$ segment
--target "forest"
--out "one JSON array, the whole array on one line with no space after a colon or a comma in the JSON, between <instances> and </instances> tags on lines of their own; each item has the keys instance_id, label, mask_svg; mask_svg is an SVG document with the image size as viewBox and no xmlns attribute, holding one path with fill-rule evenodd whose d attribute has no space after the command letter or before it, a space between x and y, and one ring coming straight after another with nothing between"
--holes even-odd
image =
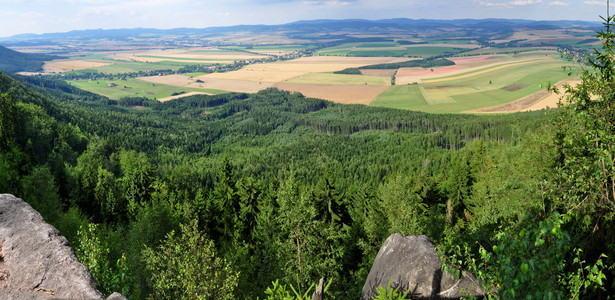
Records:
<instances>
[{"instance_id":1,"label":"forest","mask_svg":"<svg viewBox=\"0 0 615 300\"><path fill-rule=\"evenodd\" d=\"M133 299L295 299L309 291L321 276L328 281L327 297L333 299L357 299L379 247L390 234L427 235L441 250L445 264L474 271L493 292L489 297L497 299L607 299L615 289L614 251L615 179L614 35L609 24L599 35L604 45L582 77L582 85L566 87L568 105L552 110L502 115L441 115L356 105L343 105L269 88L254 94L232 93L212 96L198 95L162 103L144 99L111 100L51 79L0 74L0 191L23 197L66 237L106 294L117 291Z\"/></svg>"}]
</instances>

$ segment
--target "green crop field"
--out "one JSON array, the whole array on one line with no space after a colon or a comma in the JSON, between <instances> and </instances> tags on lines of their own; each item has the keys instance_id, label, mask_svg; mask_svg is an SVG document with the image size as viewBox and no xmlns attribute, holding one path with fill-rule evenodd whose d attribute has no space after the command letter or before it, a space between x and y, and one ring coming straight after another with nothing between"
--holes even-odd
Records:
<instances>
[{"instance_id":1,"label":"green crop field","mask_svg":"<svg viewBox=\"0 0 615 300\"><path fill-rule=\"evenodd\" d=\"M408 56L421 57L423 58L448 54L452 55L459 52L467 49L452 47L428 46L421 46L417 47L407 47L406 54Z\"/></svg>"},{"instance_id":2,"label":"green crop field","mask_svg":"<svg viewBox=\"0 0 615 300\"><path fill-rule=\"evenodd\" d=\"M370 103L370 105L394 108L414 110L418 110L429 105L426 101L418 85L402 85L398 86L392 86Z\"/></svg>"},{"instance_id":3,"label":"green crop field","mask_svg":"<svg viewBox=\"0 0 615 300\"><path fill-rule=\"evenodd\" d=\"M542 50L554 51L554 47L514 47L512 48L485 48L477 49L462 53L465 55L483 55L504 54L510 54L528 52Z\"/></svg>"},{"instance_id":4,"label":"green crop field","mask_svg":"<svg viewBox=\"0 0 615 300\"><path fill-rule=\"evenodd\" d=\"M79 88L114 99L119 99L125 97L146 97L152 99L159 99L172 96L175 93L197 91L215 94L225 93L226 91L207 89L202 89L181 87L148 82L137 79L129 79L125 80L98 80L94 81L86 80L69 81L69 83Z\"/></svg>"},{"instance_id":5,"label":"green crop field","mask_svg":"<svg viewBox=\"0 0 615 300\"><path fill-rule=\"evenodd\" d=\"M149 62L120 62L105 66L90 69L82 70L83 71L96 71L104 73L115 74L144 71L163 70L174 69L178 69L188 65L193 65L196 63L176 62L162 61L160 62L151 63Z\"/></svg>"},{"instance_id":6,"label":"green crop field","mask_svg":"<svg viewBox=\"0 0 615 300\"><path fill-rule=\"evenodd\" d=\"M342 56L367 57L402 57L406 56L417 57L423 57L423 58L448 54L452 55L468 49L456 47L452 44L449 46L438 46L426 44L423 46L415 46L409 47L406 45L401 45L395 42L368 42L364 43L349 43L319 50L314 54L319 55Z\"/></svg>"},{"instance_id":7,"label":"green crop field","mask_svg":"<svg viewBox=\"0 0 615 300\"><path fill-rule=\"evenodd\" d=\"M549 83L556 83L562 80L570 79L567 72L562 71L561 66L566 64L563 60L539 60L493 67L488 69L480 69L473 72L426 80L418 85L394 86L377 97L370 105L416 110L437 113L457 113L511 102L545 89Z\"/></svg>"},{"instance_id":8,"label":"green crop field","mask_svg":"<svg viewBox=\"0 0 615 300\"><path fill-rule=\"evenodd\" d=\"M315 47L314 45L306 45L308 46L300 45L270 45L266 46L234 46L220 47L220 49L227 50L259 51L275 50L284 51L292 51L305 49L309 49Z\"/></svg>"},{"instance_id":9,"label":"green crop field","mask_svg":"<svg viewBox=\"0 0 615 300\"><path fill-rule=\"evenodd\" d=\"M386 85L390 84L390 78L388 77L375 76L357 75L331 74L333 73L308 73L308 74L288 80L288 82L295 83L302 83L325 84L357 84L382 85Z\"/></svg>"},{"instance_id":10,"label":"green crop field","mask_svg":"<svg viewBox=\"0 0 615 300\"><path fill-rule=\"evenodd\" d=\"M110 61L123 62L123 61L110 58L110 57L104 54L99 54L93 53L95 54L80 55L68 57L71 59L91 60L97 60Z\"/></svg>"},{"instance_id":11,"label":"green crop field","mask_svg":"<svg viewBox=\"0 0 615 300\"><path fill-rule=\"evenodd\" d=\"M192 63L193 64L201 62L205 63L210 62L224 61L228 61L232 59L218 59L200 58L196 58L184 57L186 58L174 57L157 56L147 55L139 55L136 57L152 58L165 59L169 60L165 62L176 64L174 63L180 63L182 62L177 62L174 60L183 61L187 61Z\"/></svg>"},{"instance_id":12,"label":"green crop field","mask_svg":"<svg viewBox=\"0 0 615 300\"><path fill-rule=\"evenodd\" d=\"M396 47L399 45L395 42L365 42L367 43L363 43L356 46L358 48L374 48L379 47L377 48L388 47Z\"/></svg>"},{"instance_id":13,"label":"green crop field","mask_svg":"<svg viewBox=\"0 0 615 300\"><path fill-rule=\"evenodd\" d=\"M391 49L380 48L372 50L353 50L346 55L354 57L401 57L406 56L407 51L396 47Z\"/></svg>"}]
</instances>

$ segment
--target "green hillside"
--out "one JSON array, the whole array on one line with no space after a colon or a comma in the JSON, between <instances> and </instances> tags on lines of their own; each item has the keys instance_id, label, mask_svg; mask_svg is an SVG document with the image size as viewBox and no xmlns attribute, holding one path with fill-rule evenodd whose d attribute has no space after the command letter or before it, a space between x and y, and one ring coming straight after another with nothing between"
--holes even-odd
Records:
<instances>
[{"instance_id":1,"label":"green hillside","mask_svg":"<svg viewBox=\"0 0 615 300\"><path fill-rule=\"evenodd\" d=\"M600 169L591 156L568 145L585 147L596 139L580 139L574 112L551 111L490 116L435 114L359 105L343 105L269 88L255 94L232 93L210 96L198 95L161 103L143 98L113 100L82 91L65 83L32 77L15 79L0 73L0 193L14 193L27 201L68 238L81 261L86 264L106 295L117 290L131 298L190 299L196 294L209 299L263 299L268 286L290 293L292 288L303 293L322 276L331 282L327 297L338 299L357 299L374 258L384 240L392 233L428 235L452 264L470 269L503 298L567 298L579 293L594 299L612 293L613 270L597 266L583 274L584 267L595 265L602 252L609 256L600 262L612 266L613 210L608 206L578 209L578 204L599 200L601 176L573 167L577 158L592 170Z\"/></svg>"},{"instance_id":2,"label":"green hillside","mask_svg":"<svg viewBox=\"0 0 615 300\"><path fill-rule=\"evenodd\" d=\"M0 70L2 71L14 73L17 72L37 72L42 71L42 67L45 61L51 60L55 58L55 57L49 55L35 54L31 54L18 52L7 48L0 45Z\"/></svg>"}]
</instances>

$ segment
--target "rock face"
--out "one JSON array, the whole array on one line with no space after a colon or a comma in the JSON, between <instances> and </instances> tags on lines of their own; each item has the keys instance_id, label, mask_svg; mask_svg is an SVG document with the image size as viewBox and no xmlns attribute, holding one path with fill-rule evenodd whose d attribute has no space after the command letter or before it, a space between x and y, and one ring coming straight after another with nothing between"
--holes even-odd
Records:
<instances>
[{"instance_id":1,"label":"rock face","mask_svg":"<svg viewBox=\"0 0 615 300\"><path fill-rule=\"evenodd\" d=\"M385 242L379 251L363 288L361 299L366 300L371 299L377 295L376 289L379 285L386 288L390 280L391 287L398 287L404 291L410 290L408 297L415 299L457 299L464 295L468 295L480 297L485 295L486 291L472 274L463 271L460 279L442 269L442 264L434 246L427 236L403 236L399 234L393 234Z\"/></svg>"},{"instance_id":2,"label":"rock face","mask_svg":"<svg viewBox=\"0 0 615 300\"><path fill-rule=\"evenodd\" d=\"M103 295L97 290L96 284L86 267L77 260L72 249L68 246L68 242L55 228L44 221L40 214L24 201L9 194L0 194L0 299L102 299Z\"/></svg>"}]
</instances>

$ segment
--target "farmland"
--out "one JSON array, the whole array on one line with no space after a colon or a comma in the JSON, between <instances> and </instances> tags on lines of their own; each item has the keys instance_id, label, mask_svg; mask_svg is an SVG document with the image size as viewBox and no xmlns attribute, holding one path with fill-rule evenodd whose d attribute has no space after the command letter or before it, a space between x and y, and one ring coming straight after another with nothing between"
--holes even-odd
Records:
<instances>
[{"instance_id":1,"label":"farmland","mask_svg":"<svg viewBox=\"0 0 615 300\"><path fill-rule=\"evenodd\" d=\"M377 26L359 29L350 27L340 31L304 29L294 32L287 27L272 31L231 31L220 34L205 34L200 41L193 31L184 41L174 34L161 44L162 38L151 40L154 35L111 42L104 39L76 43L72 45L25 46L22 50L33 52L56 51L66 57L48 62L45 66L47 73L60 73L74 85L113 98L140 96L159 99L174 97L183 92L208 93L238 92L253 93L271 87L333 101L441 113L486 112L538 109L553 105L552 97L545 92L546 85L574 79L559 69L568 64L560 52L579 51L577 57L594 44L589 30L581 28L531 29L520 27L491 31L490 27L474 30L458 25L420 29L403 26L389 32ZM418 64L399 64L416 59Z\"/></svg>"},{"instance_id":2,"label":"farmland","mask_svg":"<svg viewBox=\"0 0 615 300\"><path fill-rule=\"evenodd\" d=\"M408 45L392 42L385 43L379 42L371 43L349 43L320 50L315 53L317 55L339 56L360 57L381 57L385 56L398 57L418 57L422 58L445 55L452 55L479 47L478 45L468 44L426 44Z\"/></svg>"},{"instance_id":3,"label":"farmland","mask_svg":"<svg viewBox=\"0 0 615 300\"><path fill-rule=\"evenodd\" d=\"M95 93L106 96L112 99L119 99L125 97L144 97L152 99L166 98L178 93L189 92L193 91L198 92L203 92L211 94L219 94L225 92L220 90L210 89L202 89L186 87L175 86L164 84L148 82L137 79L128 79L126 80L102 80L98 81L80 80L70 81L71 84L79 88Z\"/></svg>"},{"instance_id":4,"label":"farmland","mask_svg":"<svg viewBox=\"0 0 615 300\"><path fill-rule=\"evenodd\" d=\"M562 71L560 67L566 63L556 58L536 56L537 57L523 57L516 61L510 61L511 57L500 58L500 63L493 63L493 59L483 59L483 66L478 66L473 62L468 64L474 67L468 67L461 63L454 68L450 67L443 72L437 69L433 71L417 70L413 73L409 72L397 72L407 76L399 76L397 82L404 82L404 78L411 78L413 83L406 82L407 89L396 86L376 98L371 104L374 105L441 113L458 113L493 106L499 105L517 100L545 90L548 84L553 84L569 78L567 73ZM536 103L544 97L537 97ZM535 103L526 103L528 107Z\"/></svg>"},{"instance_id":5,"label":"farmland","mask_svg":"<svg viewBox=\"0 0 615 300\"><path fill-rule=\"evenodd\" d=\"M235 50L212 48L211 47L205 48L200 47L189 50L176 49L154 50L144 50L130 51L128 50L116 51L93 52L88 54L72 55L65 59L54 60L46 63L44 68L47 73L59 73L75 71L82 72L96 72L112 74L118 74L132 72L177 69L187 66L199 64L200 65L228 64L237 61L241 61L266 58L268 55L259 55Z\"/></svg>"},{"instance_id":6,"label":"farmland","mask_svg":"<svg viewBox=\"0 0 615 300\"><path fill-rule=\"evenodd\" d=\"M556 83L568 78L560 69L565 63L553 49L541 47L512 49L504 48L493 49L487 48L478 49L470 44L459 44L407 45L402 46L392 42L370 43L345 44L321 50L328 53L339 51L373 51L362 56L317 55L282 61L248 64L240 69L226 72L173 74L159 74L120 81L116 80L78 80L72 82L75 86L116 99L137 96L159 99L170 97L182 92L198 92L215 94L225 92L239 92L254 93L266 88L272 87L338 102L363 104L438 113L489 112L489 108L523 99L507 109L523 109L521 103L538 109L536 102L548 96L542 92L549 83ZM222 64L265 57L265 52L296 51L297 47L264 46L258 47L196 48L188 50L175 49L138 51L88 55L76 60L51 61L50 66L74 70L76 74L93 71L114 74L162 69L176 69L196 63L213 63ZM455 64L431 68L413 67L401 67L397 69L361 69L359 74L334 74L333 72L353 68L404 62L422 57L444 56ZM391 48L406 49L402 57L388 52ZM260 50L264 54L254 54Z\"/></svg>"}]
</instances>

